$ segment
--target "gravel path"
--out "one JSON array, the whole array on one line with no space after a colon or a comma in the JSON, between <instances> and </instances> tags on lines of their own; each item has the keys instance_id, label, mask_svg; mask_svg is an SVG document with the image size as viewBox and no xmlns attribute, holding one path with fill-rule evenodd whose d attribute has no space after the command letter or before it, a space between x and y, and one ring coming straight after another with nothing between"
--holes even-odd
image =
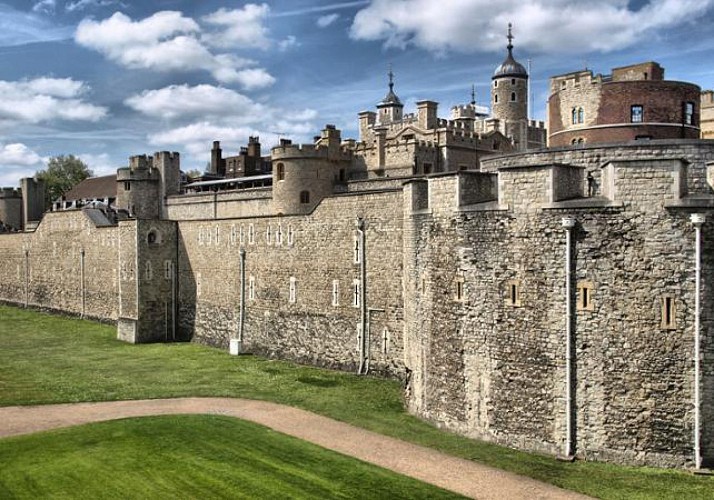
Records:
<instances>
[{"instance_id":1,"label":"gravel path","mask_svg":"<svg viewBox=\"0 0 714 500\"><path fill-rule=\"evenodd\" d=\"M527 478L378 434L299 409L268 402L227 398L179 398L166 399L8 407L0 407L0 437L18 435L93 422L143 416L173 414L214 414L230 416L258 423L275 430L449 490L477 499L583 499L587 497Z\"/></svg>"}]
</instances>

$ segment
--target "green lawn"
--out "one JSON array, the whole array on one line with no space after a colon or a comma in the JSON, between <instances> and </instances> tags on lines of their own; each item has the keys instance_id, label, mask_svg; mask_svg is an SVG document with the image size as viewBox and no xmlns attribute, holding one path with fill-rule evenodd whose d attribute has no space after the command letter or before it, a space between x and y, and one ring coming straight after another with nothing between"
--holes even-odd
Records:
<instances>
[{"instance_id":1,"label":"green lawn","mask_svg":"<svg viewBox=\"0 0 714 500\"><path fill-rule=\"evenodd\" d=\"M460 437L437 429L407 414L403 408L400 386L398 382L305 367L251 356L231 357L227 352L190 344L128 345L115 340L115 327L0 306L0 405L170 397L177 396L227 396L268 400L299 407L381 433L441 450L450 454L475 460L597 497L615 499L661 498L714 499L714 478L690 475L686 472L648 468L630 468L591 462L562 463L550 457L521 452Z\"/></svg>"},{"instance_id":2,"label":"green lawn","mask_svg":"<svg viewBox=\"0 0 714 500\"><path fill-rule=\"evenodd\" d=\"M0 498L48 498L127 499L165 498L328 499L368 499L372 498L455 499L464 497L270 430L266 427L227 417L187 415L177 415L112 421L0 440Z\"/></svg>"}]
</instances>

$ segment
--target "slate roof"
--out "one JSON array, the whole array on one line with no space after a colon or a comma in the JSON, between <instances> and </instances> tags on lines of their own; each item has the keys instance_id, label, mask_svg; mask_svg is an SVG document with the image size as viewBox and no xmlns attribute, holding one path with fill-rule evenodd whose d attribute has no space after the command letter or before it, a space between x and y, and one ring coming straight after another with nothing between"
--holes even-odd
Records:
<instances>
[{"instance_id":1,"label":"slate roof","mask_svg":"<svg viewBox=\"0 0 714 500\"><path fill-rule=\"evenodd\" d=\"M117 179L116 175L107 175L109 176L94 177L85 179L68 191L64 196L65 200L69 201L89 199L116 198L117 194Z\"/></svg>"}]
</instances>

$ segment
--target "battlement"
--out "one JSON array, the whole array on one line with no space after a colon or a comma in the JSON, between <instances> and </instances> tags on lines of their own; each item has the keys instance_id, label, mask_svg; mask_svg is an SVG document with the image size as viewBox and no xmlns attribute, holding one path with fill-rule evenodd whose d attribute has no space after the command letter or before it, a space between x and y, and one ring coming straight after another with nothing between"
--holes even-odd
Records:
<instances>
[{"instance_id":1,"label":"battlement","mask_svg":"<svg viewBox=\"0 0 714 500\"><path fill-rule=\"evenodd\" d=\"M168 159L172 161L176 161L180 159L180 152L158 151L160 152L155 152L153 157L153 161L149 158L149 166L155 166L157 162L161 159ZM130 157L130 162L132 158L138 158L136 157ZM146 158L146 155L141 155L145 158Z\"/></svg>"},{"instance_id":2,"label":"battlement","mask_svg":"<svg viewBox=\"0 0 714 500\"><path fill-rule=\"evenodd\" d=\"M134 170L145 170L153 168L153 159L145 154L143 155L137 155L129 157L129 169Z\"/></svg>"},{"instance_id":3,"label":"battlement","mask_svg":"<svg viewBox=\"0 0 714 500\"><path fill-rule=\"evenodd\" d=\"M541 129L545 129L545 123L544 121L534 120L528 120L528 127L531 128Z\"/></svg>"},{"instance_id":4,"label":"battlement","mask_svg":"<svg viewBox=\"0 0 714 500\"><path fill-rule=\"evenodd\" d=\"M9 187L0 188L0 198L9 199L18 198L16 199L21 199L22 195L21 189Z\"/></svg>"}]
</instances>

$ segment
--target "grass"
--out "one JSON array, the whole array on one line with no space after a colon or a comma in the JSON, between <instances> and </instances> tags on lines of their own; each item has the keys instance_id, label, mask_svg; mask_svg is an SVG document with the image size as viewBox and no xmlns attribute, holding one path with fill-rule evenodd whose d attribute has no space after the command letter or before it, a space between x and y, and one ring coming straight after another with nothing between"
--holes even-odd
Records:
<instances>
[{"instance_id":1,"label":"grass","mask_svg":"<svg viewBox=\"0 0 714 500\"><path fill-rule=\"evenodd\" d=\"M179 415L119 420L0 440L0 498L93 498L100 499L167 498L245 498L357 499L380 498L455 499L464 497L279 433L262 426L232 418L215 416Z\"/></svg>"},{"instance_id":2,"label":"grass","mask_svg":"<svg viewBox=\"0 0 714 500\"><path fill-rule=\"evenodd\" d=\"M0 306L0 405L194 396L225 396L269 400L302 408L384 434L467 458L593 496L608 499L667 499L671 498L714 499L714 478L691 475L683 471L626 467L594 462L563 463L550 457L522 452L465 438L443 431L407 414L403 407L399 382L312 368L250 356L232 357L223 351L190 344L128 345L115 340L115 327Z\"/></svg>"}]
</instances>

